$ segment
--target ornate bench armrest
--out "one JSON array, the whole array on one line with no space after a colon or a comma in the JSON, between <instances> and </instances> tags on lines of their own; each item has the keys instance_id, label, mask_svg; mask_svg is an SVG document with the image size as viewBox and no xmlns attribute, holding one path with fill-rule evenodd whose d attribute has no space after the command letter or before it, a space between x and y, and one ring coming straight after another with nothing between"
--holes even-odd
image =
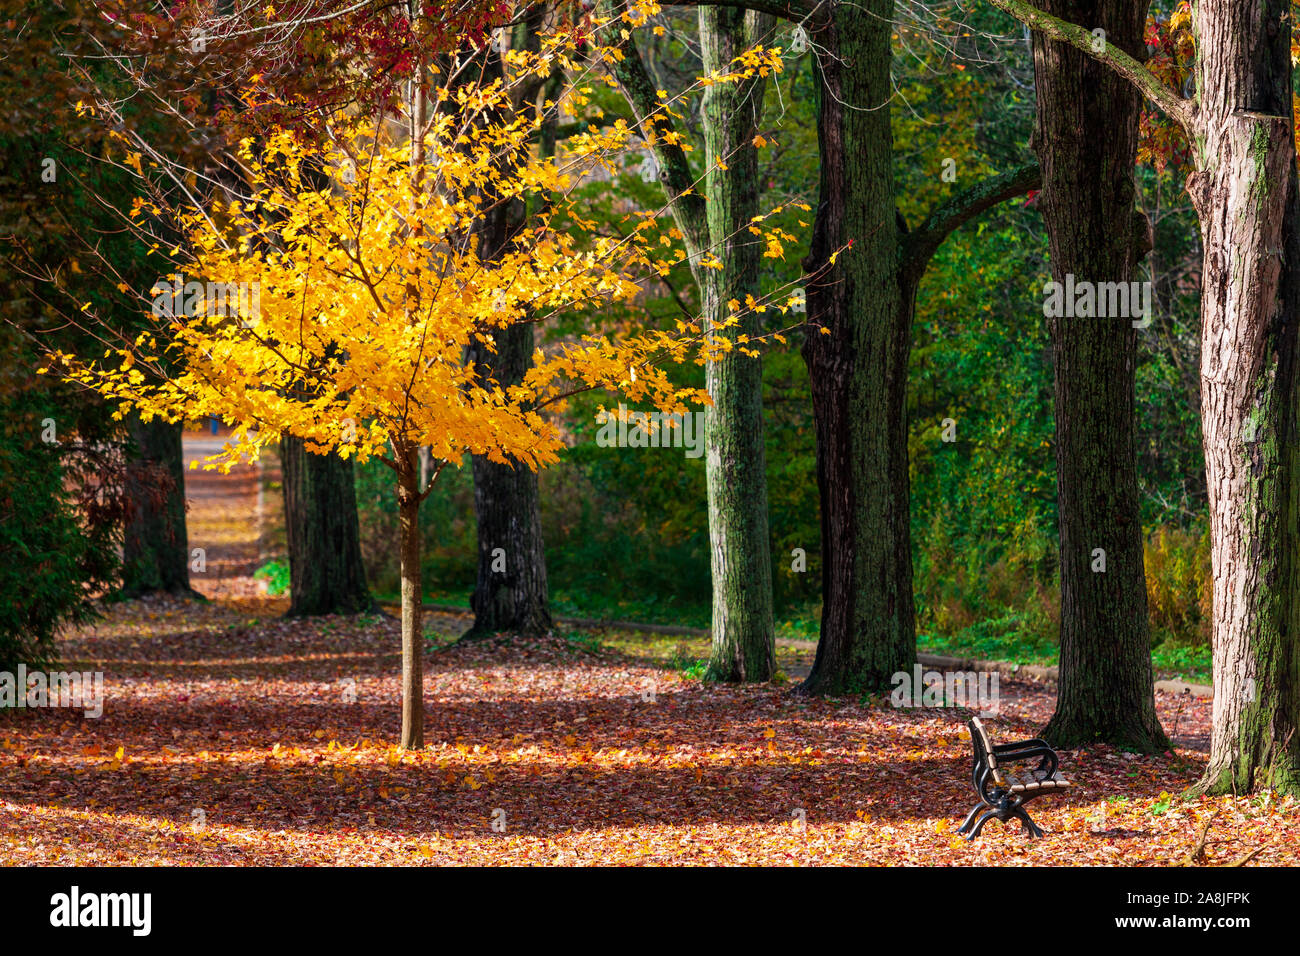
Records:
<instances>
[{"instance_id":1,"label":"ornate bench armrest","mask_svg":"<svg viewBox=\"0 0 1300 956\"><path fill-rule=\"evenodd\" d=\"M976 790L981 799L986 803L991 804L992 800L989 793L991 789L996 790L1007 791L1006 784L998 782L1000 775L995 769L984 765L979 772L976 782Z\"/></svg>"},{"instance_id":2,"label":"ornate bench armrest","mask_svg":"<svg viewBox=\"0 0 1300 956\"><path fill-rule=\"evenodd\" d=\"M1018 750L1029 747L1034 746L1048 749L1052 749L1048 743L1040 738L1033 738L1017 742L997 745L993 747L995 754L1001 755L1004 751Z\"/></svg>"},{"instance_id":3,"label":"ornate bench armrest","mask_svg":"<svg viewBox=\"0 0 1300 956\"><path fill-rule=\"evenodd\" d=\"M1006 749L998 748L996 754L999 760L1008 760L1012 761L1025 760L1035 757L1042 757L1038 769L1046 773L1049 777L1055 774L1059 765L1059 758L1056 752L1046 744L1027 746L1028 742L1015 745L1006 745Z\"/></svg>"}]
</instances>

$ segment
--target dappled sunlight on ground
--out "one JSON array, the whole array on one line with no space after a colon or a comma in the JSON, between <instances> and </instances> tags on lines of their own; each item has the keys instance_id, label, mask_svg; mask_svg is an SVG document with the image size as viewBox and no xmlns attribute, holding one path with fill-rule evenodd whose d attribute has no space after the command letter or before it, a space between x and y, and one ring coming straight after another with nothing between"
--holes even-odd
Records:
<instances>
[{"instance_id":1,"label":"dappled sunlight on ground","mask_svg":"<svg viewBox=\"0 0 1300 956\"><path fill-rule=\"evenodd\" d=\"M156 601L117 604L102 624L64 639L70 666L103 668L107 683L104 716L98 721L64 710L11 712L0 721L0 858L9 863L926 863L1176 863L1194 845L1201 821L1219 809L1206 852L1220 862L1265 843L1259 863L1298 863L1295 805L1242 798L1183 804L1171 797L1196 778L1204 755L1183 749L1176 757L1129 757L1104 748L1062 756L1074 790L1033 803L1033 814L1049 835L1037 843L996 822L972 845L952 833L972 804L964 712L800 699L782 684L734 687L704 685L629 645L600 649L562 638L443 645L429 651L425 683L427 748L407 754L391 746L398 733L398 625L385 616L286 621L267 601L257 610L220 603ZM1018 702L1039 709L1044 688L1004 681L1003 713L993 724L996 737L1031 736L1035 725ZM455 635L463 621L432 614L430 631Z\"/></svg>"}]
</instances>

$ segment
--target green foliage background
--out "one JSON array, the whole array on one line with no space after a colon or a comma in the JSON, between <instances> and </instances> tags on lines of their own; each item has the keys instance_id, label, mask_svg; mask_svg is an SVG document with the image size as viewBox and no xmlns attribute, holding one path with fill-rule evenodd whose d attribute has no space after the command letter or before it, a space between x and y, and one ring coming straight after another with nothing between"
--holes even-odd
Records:
<instances>
[{"instance_id":1,"label":"green foliage background","mask_svg":"<svg viewBox=\"0 0 1300 956\"><path fill-rule=\"evenodd\" d=\"M914 565L921 644L927 648L1022 660L1053 660L1059 612L1051 352L1042 315L1042 286L1051 277L1042 222L1030 199L1009 202L951 236L937 253L918 293L909 397ZM599 449L594 439L599 396L576 397L561 418L571 448L541 479L548 573L557 612L705 626L711 613L703 459L687 459L680 449ZM1176 171L1139 170L1142 203L1157 219L1156 321L1143 341L1138 380L1144 519L1149 530L1149 593L1158 667L1202 676L1207 666L1208 556L1195 399L1195 289L1166 277L1196 261L1195 220L1177 201ZM995 50L958 45L948 50L902 32L896 66L900 101L893 112L900 214L914 226L934 204L974 181L1033 158L1025 149L1032 121L1032 66L1025 44L1011 36ZM770 521L779 634L816 639L820 583L818 496L807 375L795 338L763 356ZM810 62L807 56L769 91L765 199L768 206L815 200L816 143ZM445 473L426 510L426 585L444 600L465 601L473 587L475 542L469 470ZM371 465L357 473L372 576L380 590L395 590L397 577L384 538L395 526L395 507L383 467ZM630 206L654 208L662 195L632 167L614 185L593 194L593 201L613 223ZM680 269L640 305L651 316L669 320L695 301L689 273ZM646 52L664 82L691 74L690 52L669 33ZM800 250L764 274L765 292L798 279ZM781 227L805 236L810 215L787 207ZM996 33L996 15L967 10L974 23ZM791 571L794 548L807 551L807 573ZM947 158L955 160L956 182L942 176ZM955 442L942 440L947 418L955 424ZM612 96L604 104L614 114L625 108ZM700 385L699 370L689 370L682 380ZM630 317L610 314L611 326Z\"/></svg>"}]
</instances>

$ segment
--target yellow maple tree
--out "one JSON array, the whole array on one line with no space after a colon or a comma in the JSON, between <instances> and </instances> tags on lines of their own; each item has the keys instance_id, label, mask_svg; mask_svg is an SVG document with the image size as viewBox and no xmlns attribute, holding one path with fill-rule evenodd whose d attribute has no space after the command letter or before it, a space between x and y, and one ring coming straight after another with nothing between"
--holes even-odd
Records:
<instances>
[{"instance_id":1,"label":"yellow maple tree","mask_svg":"<svg viewBox=\"0 0 1300 956\"><path fill-rule=\"evenodd\" d=\"M172 211L186 239L170 252L178 268L150 290L154 327L89 363L61 353L52 356L60 372L149 419L192 420L212 416L236 426L224 453L208 463L224 469L287 434L302 438L310 451L383 461L394 472L400 515L404 748L423 745L419 507L433 486L420 487L419 449L428 446L439 471L474 454L535 469L557 461L562 436L541 410L580 389L601 388L679 415L689 402L709 402L703 390L675 387L664 368L673 362L705 362L734 347L727 336L690 322L618 337L592 333L537 355L521 383L505 386L466 356L472 343L494 352L494 337L516 322L541 324L561 314L591 314L641 295L644 283L685 258L659 228L656 212L637 213L630 237L603 237L581 213L574 192L585 179L614 173L619 155L652 134L619 121L568 137L562 154L541 156L533 144L548 109L580 110L591 91L579 83L543 106L519 111L511 106L513 86L562 69L582 76L584 64L619 52L587 48L578 63L574 36L558 32L533 51L506 51L497 78L448 82L431 90L427 123L419 139L400 139L382 119L335 114L318 146L284 129L239 145L248 180L246 195ZM523 201L538 209L505 250L481 257L479 227L490 205ZM733 74L705 77L700 83L723 82L780 66L779 51L747 51ZM135 203L135 219L165 215L156 197ZM464 74L454 62L444 76Z\"/></svg>"}]
</instances>

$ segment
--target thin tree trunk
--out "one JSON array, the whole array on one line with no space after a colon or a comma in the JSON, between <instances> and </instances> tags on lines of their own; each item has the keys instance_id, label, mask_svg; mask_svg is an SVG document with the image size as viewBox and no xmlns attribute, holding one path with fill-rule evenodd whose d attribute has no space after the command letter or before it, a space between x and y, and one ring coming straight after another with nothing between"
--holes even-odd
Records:
<instances>
[{"instance_id":1,"label":"thin tree trunk","mask_svg":"<svg viewBox=\"0 0 1300 956\"><path fill-rule=\"evenodd\" d=\"M404 749L420 749L423 745L423 657L421 540L419 523L420 495L417 485L418 465L416 449L410 448L400 454L398 464L398 491L400 531L401 577L402 725L400 744Z\"/></svg>"},{"instance_id":2,"label":"thin tree trunk","mask_svg":"<svg viewBox=\"0 0 1300 956\"><path fill-rule=\"evenodd\" d=\"M291 579L289 616L362 613L375 606L368 590L361 552L352 462L335 454L321 455L310 453L301 439L286 435L281 442L285 514Z\"/></svg>"},{"instance_id":3,"label":"thin tree trunk","mask_svg":"<svg viewBox=\"0 0 1300 956\"><path fill-rule=\"evenodd\" d=\"M1135 381L1138 309L1128 287L1150 245L1148 222L1134 208L1134 179L1140 98L1127 81L1075 48L1034 35L1038 121L1034 140L1044 182L1039 202L1048 231L1053 274L1057 283L1091 283L1103 289L1121 282L1128 308L1122 316L1060 316L1048 318L1054 360L1059 547L1061 584L1060 681L1055 712L1042 735L1057 746L1070 747L1101 741L1141 752L1164 751L1169 745L1155 711L1136 456ZM1146 3L1129 0L1047 0L1042 7L1048 12L1105 30L1108 40L1135 57L1142 53ZM1098 295L1098 311L1107 300Z\"/></svg>"},{"instance_id":4,"label":"thin tree trunk","mask_svg":"<svg viewBox=\"0 0 1300 956\"><path fill-rule=\"evenodd\" d=\"M705 411L706 466L713 600L710 678L724 681L767 681L776 669L765 460L761 359L734 352L706 366L706 387L714 403ZM759 211L758 155L753 143L761 118L765 81L757 77L744 83L713 84L703 96L707 170L705 207L713 254L722 262L722 270L702 270L705 323L716 329L730 316L728 302L758 295L760 248L747 228ZM727 7L700 7L699 19L704 71L723 70L746 49L765 39L775 23L772 17ZM755 336L761 332L759 317L751 313L722 334Z\"/></svg>"},{"instance_id":5,"label":"thin tree trunk","mask_svg":"<svg viewBox=\"0 0 1300 956\"><path fill-rule=\"evenodd\" d=\"M128 420L128 432L135 446L135 457L127 466L126 485L131 505L124 531L123 558L123 594L131 598L154 592L191 593L189 576L190 560L185 509L185 491L181 424L171 425L158 419L145 423L134 413Z\"/></svg>"},{"instance_id":6,"label":"thin tree trunk","mask_svg":"<svg viewBox=\"0 0 1300 956\"><path fill-rule=\"evenodd\" d=\"M395 469L397 473L400 535L402 692L402 726L400 744L405 750L423 747L423 660L421 536L419 518L422 489L418 486L419 470L418 444L403 436L392 440ZM424 88L425 64L419 63L408 86L410 164L413 195L408 209L411 236L418 240L425 227L416 213L415 196L424 188L426 180L424 137L428 107ZM404 318L409 327L420 322L420 289L414 278L409 278L405 289ZM420 0L408 0L409 21L415 23L421 14Z\"/></svg>"}]
</instances>

